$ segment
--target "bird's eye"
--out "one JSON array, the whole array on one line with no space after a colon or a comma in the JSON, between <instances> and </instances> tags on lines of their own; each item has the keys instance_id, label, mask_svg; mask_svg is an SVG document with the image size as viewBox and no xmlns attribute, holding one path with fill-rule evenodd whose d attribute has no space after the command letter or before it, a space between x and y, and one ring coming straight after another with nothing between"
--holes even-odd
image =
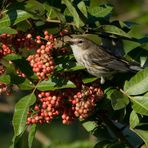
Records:
<instances>
[{"instance_id":1,"label":"bird's eye","mask_svg":"<svg viewBox=\"0 0 148 148\"><path fill-rule=\"evenodd\" d=\"M77 43L81 43L80 44L84 42L81 40Z\"/></svg>"}]
</instances>

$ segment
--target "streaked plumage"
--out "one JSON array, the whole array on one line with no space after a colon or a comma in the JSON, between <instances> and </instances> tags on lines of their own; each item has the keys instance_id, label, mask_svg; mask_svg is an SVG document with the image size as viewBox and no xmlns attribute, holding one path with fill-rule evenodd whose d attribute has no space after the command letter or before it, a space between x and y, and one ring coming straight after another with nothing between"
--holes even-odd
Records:
<instances>
[{"instance_id":1,"label":"streaked plumage","mask_svg":"<svg viewBox=\"0 0 148 148\"><path fill-rule=\"evenodd\" d=\"M101 83L105 83L105 79L109 79L111 78L113 74L120 72L134 71L138 71L141 70L140 66L139 66L136 64L132 64L132 65L128 62L115 56L104 50L102 46L99 46L93 42L87 39L80 37L76 37L78 38L73 38L68 42L70 45L72 49L74 55L77 62L85 67L89 73L99 78L101 78Z\"/></svg>"}]
</instances>

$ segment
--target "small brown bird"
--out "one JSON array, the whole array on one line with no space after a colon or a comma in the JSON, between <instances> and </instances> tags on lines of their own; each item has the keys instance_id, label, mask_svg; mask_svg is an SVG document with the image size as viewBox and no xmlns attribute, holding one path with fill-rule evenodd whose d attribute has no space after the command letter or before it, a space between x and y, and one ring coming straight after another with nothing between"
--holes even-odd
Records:
<instances>
[{"instance_id":1,"label":"small brown bird","mask_svg":"<svg viewBox=\"0 0 148 148\"><path fill-rule=\"evenodd\" d=\"M113 55L106 50L101 46L99 46L90 40L87 39L82 37L77 37L71 39L67 42L71 47L75 58L78 63L79 64L85 67L89 73L96 77L101 78L100 82L101 84L105 83L105 79L111 79L113 75L114 74L120 72L120 73L124 72L133 71L138 71L142 69L137 63L131 63L127 61Z\"/></svg>"}]
</instances>

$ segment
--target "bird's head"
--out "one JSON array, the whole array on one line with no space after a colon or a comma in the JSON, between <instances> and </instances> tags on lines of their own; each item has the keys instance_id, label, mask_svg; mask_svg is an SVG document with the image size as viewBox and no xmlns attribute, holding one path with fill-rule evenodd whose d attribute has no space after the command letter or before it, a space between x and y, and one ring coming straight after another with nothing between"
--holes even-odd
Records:
<instances>
[{"instance_id":1,"label":"bird's head","mask_svg":"<svg viewBox=\"0 0 148 148\"><path fill-rule=\"evenodd\" d=\"M85 38L81 37L77 37L73 38L66 42L71 46L72 49L75 48L73 49L78 48L82 50L85 50L89 49L89 46L90 48L93 43L89 40Z\"/></svg>"}]
</instances>

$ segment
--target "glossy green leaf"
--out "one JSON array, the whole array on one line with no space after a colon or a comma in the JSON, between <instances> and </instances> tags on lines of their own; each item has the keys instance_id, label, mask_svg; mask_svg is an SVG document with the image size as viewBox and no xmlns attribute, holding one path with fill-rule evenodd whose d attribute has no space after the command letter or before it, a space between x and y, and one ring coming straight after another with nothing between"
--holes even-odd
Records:
<instances>
[{"instance_id":1,"label":"glossy green leaf","mask_svg":"<svg viewBox=\"0 0 148 148\"><path fill-rule=\"evenodd\" d=\"M148 42L144 43L140 46L146 50L148 50Z\"/></svg>"},{"instance_id":2,"label":"glossy green leaf","mask_svg":"<svg viewBox=\"0 0 148 148\"><path fill-rule=\"evenodd\" d=\"M20 55L12 53L13 54L9 54L3 57L4 59L10 61L17 60L22 58Z\"/></svg>"},{"instance_id":3,"label":"glossy green leaf","mask_svg":"<svg viewBox=\"0 0 148 148\"><path fill-rule=\"evenodd\" d=\"M64 23L66 22L65 16L62 14L58 8L53 7L46 3L43 4L45 8L46 11L47 9L48 14L47 12L48 20L57 19L58 18L57 22L59 20Z\"/></svg>"},{"instance_id":4,"label":"glossy green leaf","mask_svg":"<svg viewBox=\"0 0 148 148\"><path fill-rule=\"evenodd\" d=\"M130 95L137 95L142 94L148 91L148 68L145 68L145 69L139 72L133 77L128 81L125 82L124 89L125 92Z\"/></svg>"},{"instance_id":5,"label":"glossy green leaf","mask_svg":"<svg viewBox=\"0 0 148 148\"><path fill-rule=\"evenodd\" d=\"M70 0L62 0L62 3L66 5L67 9L68 9L70 14L73 16L74 22L78 28L80 25L80 19L78 14L75 8L72 4Z\"/></svg>"},{"instance_id":6,"label":"glossy green leaf","mask_svg":"<svg viewBox=\"0 0 148 148\"><path fill-rule=\"evenodd\" d=\"M133 128L134 128L140 123L140 119L137 113L133 110L130 115L130 120L129 118L130 123L130 127Z\"/></svg>"},{"instance_id":7,"label":"glossy green leaf","mask_svg":"<svg viewBox=\"0 0 148 148\"><path fill-rule=\"evenodd\" d=\"M132 107L134 110L136 112L140 114L148 116L148 97L146 96L138 96L136 97L131 97Z\"/></svg>"},{"instance_id":8,"label":"glossy green leaf","mask_svg":"<svg viewBox=\"0 0 148 148\"><path fill-rule=\"evenodd\" d=\"M9 84L11 80L10 75L1 75L0 78L0 82L2 82L8 84Z\"/></svg>"},{"instance_id":9,"label":"glossy green leaf","mask_svg":"<svg viewBox=\"0 0 148 148\"><path fill-rule=\"evenodd\" d=\"M11 10L13 11L8 11L8 14L0 20L0 26L3 27L10 26L11 25L15 25L20 22L32 17L32 15L27 12L23 10L15 10L17 11Z\"/></svg>"},{"instance_id":10,"label":"glossy green leaf","mask_svg":"<svg viewBox=\"0 0 148 148\"><path fill-rule=\"evenodd\" d=\"M104 17L108 15L112 12L113 7L108 5L100 6L96 6L96 5L92 7L90 7L89 6L88 11L92 16L99 17Z\"/></svg>"},{"instance_id":11,"label":"glossy green leaf","mask_svg":"<svg viewBox=\"0 0 148 148\"><path fill-rule=\"evenodd\" d=\"M23 82L19 84L18 83L18 87L22 90L31 90L35 88L33 87L35 87L33 83L26 78L25 78Z\"/></svg>"},{"instance_id":12,"label":"glossy green leaf","mask_svg":"<svg viewBox=\"0 0 148 148\"><path fill-rule=\"evenodd\" d=\"M125 37L131 38L128 34L121 29L113 25L102 25L101 28L102 28L104 32L117 35Z\"/></svg>"},{"instance_id":13,"label":"glossy green leaf","mask_svg":"<svg viewBox=\"0 0 148 148\"><path fill-rule=\"evenodd\" d=\"M41 91L53 90L67 88L75 88L76 87L75 84L70 81L68 81L63 78L49 78L49 80L47 81L45 80L40 83L37 85L37 89Z\"/></svg>"},{"instance_id":14,"label":"glossy green leaf","mask_svg":"<svg viewBox=\"0 0 148 148\"><path fill-rule=\"evenodd\" d=\"M131 29L127 34L132 37L135 38L140 39L144 37L144 33L143 35L140 31L141 30L140 25L132 25Z\"/></svg>"},{"instance_id":15,"label":"glossy green leaf","mask_svg":"<svg viewBox=\"0 0 148 148\"><path fill-rule=\"evenodd\" d=\"M79 10L82 12L85 17L87 17L88 16L87 11L86 5L85 5L84 1L80 1L77 6L78 6Z\"/></svg>"},{"instance_id":16,"label":"glossy green leaf","mask_svg":"<svg viewBox=\"0 0 148 148\"><path fill-rule=\"evenodd\" d=\"M24 9L28 12L32 14L33 14L33 18L35 18L39 16L39 17L42 16L43 17L45 13L45 9L44 5L40 2L36 0L30 0L26 1L26 4L24 5Z\"/></svg>"},{"instance_id":17,"label":"glossy green leaf","mask_svg":"<svg viewBox=\"0 0 148 148\"><path fill-rule=\"evenodd\" d=\"M83 78L82 80L84 84L86 84L94 81L98 79L97 77L86 77L88 78Z\"/></svg>"},{"instance_id":18,"label":"glossy green leaf","mask_svg":"<svg viewBox=\"0 0 148 148\"><path fill-rule=\"evenodd\" d=\"M85 122L82 124L85 129L89 132L90 132L97 126L95 122L91 121L87 121L89 122Z\"/></svg>"},{"instance_id":19,"label":"glossy green leaf","mask_svg":"<svg viewBox=\"0 0 148 148\"><path fill-rule=\"evenodd\" d=\"M34 104L36 100L36 95L35 97L34 93L32 93L22 98L16 103L15 110L13 118L13 125L15 136L18 136L24 132L26 126L27 112L29 111L29 107Z\"/></svg>"},{"instance_id":20,"label":"glossy green leaf","mask_svg":"<svg viewBox=\"0 0 148 148\"><path fill-rule=\"evenodd\" d=\"M0 28L0 34L6 33L9 34L16 34L18 32L16 30L9 27L3 27L5 26L1 27Z\"/></svg>"},{"instance_id":21,"label":"glossy green leaf","mask_svg":"<svg viewBox=\"0 0 148 148\"><path fill-rule=\"evenodd\" d=\"M29 129L28 143L29 148L32 148L32 144L35 136L36 130L36 124L35 124L31 125L31 127Z\"/></svg>"},{"instance_id":22,"label":"glossy green leaf","mask_svg":"<svg viewBox=\"0 0 148 148\"><path fill-rule=\"evenodd\" d=\"M141 137L144 142L145 142L146 148L148 147L148 127L147 129L148 125L147 124L143 126L139 126L133 129L134 132L140 137Z\"/></svg>"},{"instance_id":23,"label":"glossy green leaf","mask_svg":"<svg viewBox=\"0 0 148 148\"><path fill-rule=\"evenodd\" d=\"M111 103L114 110L119 110L127 106L129 102L129 101L128 97L124 95L124 94L119 91L115 89L111 94L110 96L111 100Z\"/></svg>"},{"instance_id":24,"label":"glossy green leaf","mask_svg":"<svg viewBox=\"0 0 148 148\"><path fill-rule=\"evenodd\" d=\"M122 40L123 44L123 46L125 54L129 53L131 51L135 48L139 47L141 44L140 43L128 40Z\"/></svg>"}]
</instances>

